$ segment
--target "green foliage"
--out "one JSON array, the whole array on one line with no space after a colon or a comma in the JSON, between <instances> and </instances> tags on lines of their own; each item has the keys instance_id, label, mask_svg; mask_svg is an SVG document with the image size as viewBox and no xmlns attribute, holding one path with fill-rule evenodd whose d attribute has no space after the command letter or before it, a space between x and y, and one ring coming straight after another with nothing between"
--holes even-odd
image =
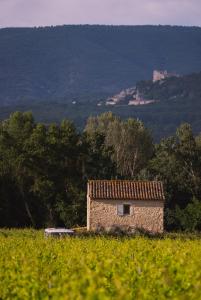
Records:
<instances>
[{"instance_id":1,"label":"green foliage","mask_svg":"<svg viewBox=\"0 0 201 300\"><path fill-rule=\"evenodd\" d=\"M16 227L31 226L37 228L48 226L65 226L69 227L86 224L86 184L88 179L109 179L120 178L124 179L163 180L166 195L165 220L166 230L200 230L201 169L201 136L194 136L191 126L185 123L181 125L173 136L163 140L157 145L153 144L151 135L142 122L134 119L123 120L111 113L106 113L99 116L89 118L84 132L78 132L72 122L65 120L58 124L54 123L47 125L35 122L31 113L16 112L8 119L0 123L0 227Z\"/></svg>"},{"instance_id":2,"label":"green foliage","mask_svg":"<svg viewBox=\"0 0 201 300\"><path fill-rule=\"evenodd\" d=\"M182 239L182 236L178 236L174 239L166 238L162 240L158 239L151 239L139 237L131 239L124 238L120 239L114 238L97 237L60 239L44 238L41 232L28 230L14 231L5 230L0 232L0 296L1 300L8 299L97 299L178 299L200 299L201 277L201 262L200 258L201 244L200 239Z\"/></svg>"},{"instance_id":3,"label":"green foliage","mask_svg":"<svg viewBox=\"0 0 201 300\"><path fill-rule=\"evenodd\" d=\"M177 186L177 191L180 191L180 195L183 198L188 197L187 195L195 196L200 197L201 195L200 185L201 175L201 159L200 161L201 154L199 145L196 143L196 139L193 135L191 127L189 124L184 124L179 127L175 136L162 140L160 144L156 146L156 153L154 158L150 162L150 170L152 170L152 173L158 176L162 179L168 184L175 187ZM186 194L182 196L182 190Z\"/></svg>"},{"instance_id":4,"label":"green foliage","mask_svg":"<svg viewBox=\"0 0 201 300\"><path fill-rule=\"evenodd\" d=\"M195 198L193 198L192 202L191 202L183 209L179 208L177 205L174 211L168 211L168 216L167 214L168 222L171 225L177 225L177 227L183 230L190 231L192 232L197 230L201 230L201 201L200 201Z\"/></svg>"},{"instance_id":5,"label":"green foliage","mask_svg":"<svg viewBox=\"0 0 201 300\"><path fill-rule=\"evenodd\" d=\"M47 128L41 124L36 125L33 120L30 114L14 113L7 121L2 124L1 145L0 151L1 155L4 174L0 174L1 176L5 176L14 184L13 188L18 196L14 200L13 206L20 206L24 208L19 216L15 216L18 220L19 224L29 224L33 226L40 226L45 223L52 225L56 222L57 216L54 216L54 208L58 198L66 201L70 205L73 198L77 196L70 190L66 191L68 185L71 186L76 181L76 177L79 176L74 168L77 160L76 155L79 156L78 147L78 136L75 129L72 124L66 122L59 126L52 124ZM8 214L6 223L1 225L12 225L13 220ZM3 186L9 196L8 186ZM28 216L25 219L24 215Z\"/></svg>"},{"instance_id":6,"label":"green foliage","mask_svg":"<svg viewBox=\"0 0 201 300\"><path fill-rule=\"evenodd\" d=\"M130 119L123 121L110 112L109 113L105 113L97 117L91 117L88 121L85 130L88 135L91 136L98 133L104 135L104 142L106 149L110 148L114 151L111 154L112 159L115 164L120 175L126 177L135 178L141 169L146 166L147 162L151 157L153 153L153 145L151 136L148 130L144 126L142 122L138 120Z\"/></svg>"},{"instance_id":7,"label":"green foliage","mask_svg":"<svg viewBox=\"0 0 201 300\"><path fill-rule=\"evenodd\" d=\"M201 150L199 141L200 141L199 137L195 138L192 132L191 126L188 124L182 124L177 130L176 134L173 136L162 140L159 145L156 145L155 156L150 160L146 169L144 170L142 175L147 174L152 179L159 179L164 182L166 191L166 228L171 229L193 230L200 229L199 219L200 217L200 210L199 208L201 196ZM194 200L191 202L192 198L196 198L200 200Z\"/></svg>"},{"instance_id":8,"label":"green foliage","mask_svg":"<svg viewBox=\"0 0 201 300\"><path fill-rule=\"evenodd\" d=\"M85 224L86 214L86 183L89 178L110 178L115 173L116 169L110 158L110 152L104 147L101 139L97 136L90 140L79 134L73 124L65 119L60 125L54 123L47 126L39 123L35 123L31 114L16 112L0 125L0 226L16 227L21 226L30 226L35 227L61 225L69 226Z\"/></svg>"}]
</instances>

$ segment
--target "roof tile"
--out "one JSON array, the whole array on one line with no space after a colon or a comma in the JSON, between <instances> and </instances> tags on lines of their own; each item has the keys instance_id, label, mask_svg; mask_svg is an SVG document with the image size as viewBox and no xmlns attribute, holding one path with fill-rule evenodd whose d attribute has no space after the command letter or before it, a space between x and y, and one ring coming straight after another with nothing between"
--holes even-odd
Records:
<instances>
[{"instance_id":1,"label":"roof tile","mask_svg":"<svg viewBox=\"0 0 201 300\"><path fill-rule=\"evenodd\" d=\"M122 199L129 200L127 199L138 200L165 200L163 188L163 185L161 181L142 181L120 180L90 180L88 183L88 195L93 199Z\"/></svg>"}]
</instances>

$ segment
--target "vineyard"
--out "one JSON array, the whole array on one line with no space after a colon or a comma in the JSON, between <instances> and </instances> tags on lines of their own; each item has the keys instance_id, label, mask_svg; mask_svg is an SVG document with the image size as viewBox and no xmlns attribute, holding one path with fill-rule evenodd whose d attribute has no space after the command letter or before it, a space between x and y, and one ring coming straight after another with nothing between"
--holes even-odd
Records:
<instances>
[{"instance_id":1,"label":"vineyard","mask_svg":"<svg viewBox=\"0 0 201 300\"><path fill-rule=\"evenodd\" d=\"M44 238L42 231L26 230L0 230L0 299L73 299L142 299L201 299L201 240L197 237L178 236L161 238L135 237L131 238L125 237L77 237L61 239Z\"/></svg>"}]
</instances>

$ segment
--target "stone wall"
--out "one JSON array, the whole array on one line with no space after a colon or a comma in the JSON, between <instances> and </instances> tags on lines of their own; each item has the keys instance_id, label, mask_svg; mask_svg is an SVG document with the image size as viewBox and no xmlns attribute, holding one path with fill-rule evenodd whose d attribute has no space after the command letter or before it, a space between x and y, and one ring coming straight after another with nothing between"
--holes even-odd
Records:
<instances>
[{"instance_id":1,"label":"stone wall","mask_svg":"<svg viewBox=\"0 0 201 300\"><path fill-rule=\"evenodd\" d=\"M108 230L115 226L124 228L128 227L137 228L142 228L148 231L153 232L163 232L164 203L163 201L152 201L132 200L128 201L114 200L90 200L88 197L87 210L87 226L88 230L96 230L99 228L103 228ZM126 215L120 216L117 213L117 204L130 204L131 208L130 215Z\"/></svg>"},{"instance_id":2,"label":"stone wall","mask_svg":"<svg viewBox=\"0 0 201 300\"><path fill-rule=\"evenodd\" d=\"M156 82L166 78L169 77L168 74L166 70L164 71L160 71L154 70L153 73L153 82Z\"/></svg>"}]
</instances>

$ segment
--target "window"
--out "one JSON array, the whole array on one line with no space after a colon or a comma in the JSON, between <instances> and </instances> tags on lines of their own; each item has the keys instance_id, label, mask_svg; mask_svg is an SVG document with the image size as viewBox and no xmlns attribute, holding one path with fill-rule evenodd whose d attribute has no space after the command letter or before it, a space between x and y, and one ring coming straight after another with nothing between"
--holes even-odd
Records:
<instances>
[{"instance_id":1,"label":"window","mask_svg":"<svg viewBox=\"0 0 201 300\"><path fill-rule=\"evenodd\" d=\"M121 205L117 205L117 214L122 216L125 215L130 215L130 205L128 204L119 204Z\"/></svg>"},{"instance_id":2,"label":"window","mask_svg":"<svg viewBox=\"0 0 201 300\"><path fill-rule=\"evenodd\" d=\"M126 204L124 205L123 206L123 214L126 215L130 215L130 205Z\"/></svg>"}]
</instances>

